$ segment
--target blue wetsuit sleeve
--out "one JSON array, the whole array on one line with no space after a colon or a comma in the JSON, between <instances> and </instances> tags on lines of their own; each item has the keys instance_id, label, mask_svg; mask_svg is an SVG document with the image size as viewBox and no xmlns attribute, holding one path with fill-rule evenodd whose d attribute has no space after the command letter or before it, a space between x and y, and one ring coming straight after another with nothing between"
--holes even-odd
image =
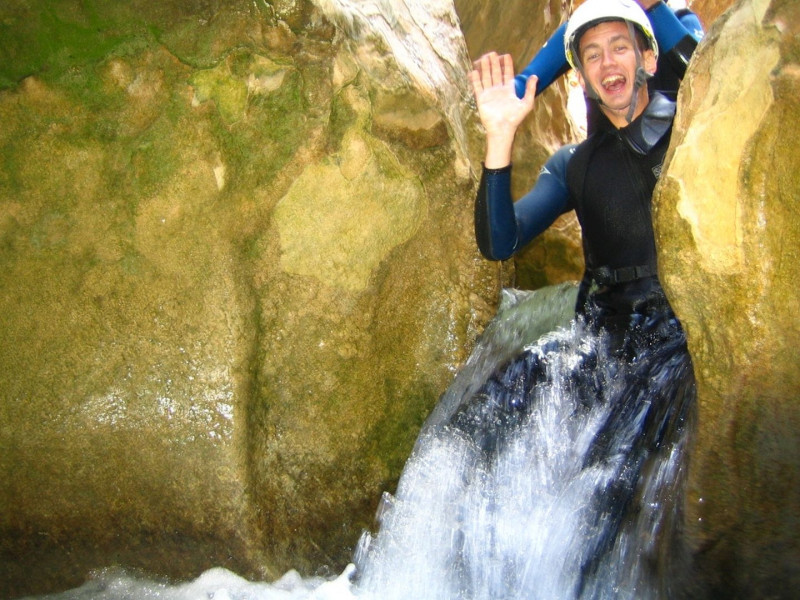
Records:
<instances>
[{"instance_id":1,"label":"blue wetsuit sleeve","mask_svg":"<svg viewBox=\"0 0 800 600\"><path fill-rule=\"evenodd\" d=\"M660 52L658 70L655 77L660 87L653 88L666 92L676 92L684 76L692 55L698 44L698 38L684 26L676 13L663 2L658 2L646 12L652 24Z\"/></svg>"},{"instance_id":2,"label":"blue wetsuit sleeve","mask_svg":"<svg viewBox=\"0 0 800 600\"><path fill-rule=\"evenodd\" d=\"M564 39L567 23L563 23L554 33L525 68L515 78L515 84L517 96L523 98L527 83L531 75L536 75L538 79L536 94L540 93L561 75L570 69L564 53Z\"/></svg>"},{"instance_id":3,"label":"blue wetsuit sleeve","mask_svg":"<svg viewBox=\"0 0 800 600\"><path fill-rule=\"evenodd\" d=\"M685 27L695 40L699 42L704 36L704 29L697 15L688 9L682 9L675 12L681 23Z\"/></svg>"},{"instance_id":4,"label":"blue wetsuit sleeve","mask_svg":"<svg viewBox=\"0 0 800 600\"><path fill-rule=\"evenodd\" d=\"M484 257L491 260L506 260L550 226L557 217L568 209L568 190L566 184L566 167L575 145L568 145L556 152L543 167L533 189L517 202L513 202L511 194L511 167L494 170L484 168L475 204L475 231L478 247Z\"/></svg>"},{"instance_id":5,"label":"blue wetsuit sleeve","mask_svg":"<svg viewBox=\"0 0 800 600\"><path fill-rule=\"evenodd\" d=\"M476 241L481 254L489 260L504 260L512 256L516 246L516 226L510 182L511 166L500 169L488 169L484 167L475 203L474 220Z\"/></svg>"},{"instance_id":6,"label":"blue wetsuit sleeve","mask_svg":"<svg viewBox=\"0 0 800 600\"><path fill-rule=\"evenodd\" d=\"M667 4L663 2L658 2L647 11L648 18L652 24L658 46L660 51L666 53L671 51L684 38L688 36L692 37L695 42L699 40L693 36L691 31L687 29L677 15Z\"/></svg>"},{"instance_id":7,"label":"blue wetsuit sleeve","mask_svg":"<svg viewBox=\"0 0 800 600\"><path fill-rule=\"evenodd\" d=\"M552 155L541 169L535 185L531 190L516 202L514 206L517 224L518 247L523 247L543 232L562 214L570 209L568 205L569 194L566 179L567 166L577 145L571 144L562 147Z\"/></svg>"}]
</instances>

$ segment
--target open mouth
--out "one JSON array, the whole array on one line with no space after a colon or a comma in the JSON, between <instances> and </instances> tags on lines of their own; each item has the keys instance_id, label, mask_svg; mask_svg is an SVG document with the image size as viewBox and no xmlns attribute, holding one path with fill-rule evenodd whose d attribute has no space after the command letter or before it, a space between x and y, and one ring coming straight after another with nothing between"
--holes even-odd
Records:
<instances>
[{"instance_id":1,"label":"open mouth","mask_svg":"<svg viewBox=\"0 0 800 600\"><path fill-rule=\"evenodd\" d=\"M624 76L617 74L608 76L601 81L601 84L606 91L610 93L614 93L619 92L623 90L625 86L626 80Z\"/></svg>"}]
</instances>

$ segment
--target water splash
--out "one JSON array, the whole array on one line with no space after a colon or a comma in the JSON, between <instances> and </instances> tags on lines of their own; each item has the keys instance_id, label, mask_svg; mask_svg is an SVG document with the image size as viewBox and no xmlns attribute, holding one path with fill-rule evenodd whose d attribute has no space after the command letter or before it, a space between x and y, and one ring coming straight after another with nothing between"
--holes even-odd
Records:
<instances>
[{"instance_id":1,"label":"water splash","mask_svg":"<svg viewBox=\"0 0 800 600\"><path fill-rule=\"evenodd\" d=\"M364 535L357 558L360 596L385 600L418 598L444 600L467 598L477 600L577 598L605 599L670 597L678 583L684 555L679 529L689 426L694 395L693 380L682 331L674 319L642 319L631 324L634 332L623 344L605 333L596 333L580 319L519 348L537 328L529 306L518 301L497 316L470 360L425 425L394 497L386 496L377 536Z\"/></svg>"},{"instance_id":2,"label":"water splash","mask_svg":"<svg viewBox=\"0 0 800 600\"><path fill-rule=\"evenodd\" d=\"M351 579L354 567L350 565L339 577L333 580L318 578L302 578L296 571L289 571L280 580L270 583L251 582L226 569L216 568L208 570L194 581L177 586L148 580L133 576L120 569L105 569L96 573L81 587L61 593L38 597L41 600L354 600L351 590Z\"/></svg>"}]
</instances>

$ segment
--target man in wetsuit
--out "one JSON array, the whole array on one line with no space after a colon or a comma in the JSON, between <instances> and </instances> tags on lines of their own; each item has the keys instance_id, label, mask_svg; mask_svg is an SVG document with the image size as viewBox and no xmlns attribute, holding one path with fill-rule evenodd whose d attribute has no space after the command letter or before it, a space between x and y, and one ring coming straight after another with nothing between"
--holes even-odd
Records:
<instances>
[{"instance_id":1,"label":"man in wetsuit","mask_svg":"<svg viewBox=\"0 0 800 600\"><path fill-rule=\"evenodd\" d=\"M647 81L657 70L659 46L645 10L631 0L586 0L573 14L564 31L564 54L576 72L594 112L586 142L561 149L546 165L533 190L515 205L510 193L511 151L517 127L533 108L538 78L530 76L521 99L516 94L512 58L491 53L478 61L470 77L487 140L483 174L476 201L476 238L484 256L496 260L508 258L565 212L574 209L580 222L586 270L579 288L576 327L562 335L545 336L495 371L475 394L466 395L448 422L476 442L491 462L526 424L541 402L573 402L577 412L598 406L608 409L583 458L582 468L588 473L612 466L615 472L592 493L596 510L586 514L586 552L576 558L579 575L571 597L673 597L672 589L681 585L681 578L673 573L665 576L660 568L679 569L684 551L680 537L680 501L669 507L667 500L681 497L680 473L661 482L669 492L655 494L655 505L646 494L648 474L665 472L664 465L684 454L693 417L695 393L692 367L683 331L668 302L657 277L657 256L651 216L651 199L669 143L675 108L674 100L648 88ZM648 574L639 582L627 580L626 570L618 571L628 542L636 533L635 522L647 506L658 506L652 516L654 537L663 540L642 551L638 565ZM559 367L562 343L570 343L573 333L601 340L602 355L582 349L566 363L563 378L551 384L552 372ZM694 45L678 22L677 39L687 42L670 47L671 58L685 66ZM654 592L638 594L639 583ZM554 398L545 393L551 387L559 391ZM665 7L657 1L650 14Z\"/></svg>"},{"instance_id":2,"label":"man in wetsuit","mask_svg":"<svg viewBox=\"0 0 800 600\"><path fill-rule=\"evenodd\" d=\"M582 145L564 147L548 161L534 189L516 204L510 197L511 149L517 127L533 108L537 77L529 77L523 99L517 98L511 57L492 54L481 57L470 77L488 140L483 175L476 202L476 237L482 253L489 259L507 259L550 225L562 213L575 209L582 228L586 272L579 291L578 311L585 314L590 305L606 319L643 311L670 311L656 276L656 255L649 202L668 146L675 103L659 92L649 93L646 82L656 71L657 63L667 67L661 81L674 92L696 41L664 3L648 1L648 8L670 50L659 62L657 37L645 12L631 0L589 0L578 8L563 31L565 54L593 106L589 138Z\"/></svg>"}]
</instances>

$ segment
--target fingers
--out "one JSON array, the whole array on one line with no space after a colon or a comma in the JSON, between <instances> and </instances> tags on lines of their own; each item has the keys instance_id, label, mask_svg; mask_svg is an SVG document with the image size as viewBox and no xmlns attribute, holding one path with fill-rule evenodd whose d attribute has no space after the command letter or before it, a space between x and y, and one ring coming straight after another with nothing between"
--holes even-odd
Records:
<instances>
[{"instance_id":1,"label":"fingers","mask_svg":"<svg viewBox=\"0 0 800 600\"><path fill-rule=\"evenodd\" d=\"M481 78L481 74L483 70L483 64L485 60L488 56L488 54L482 56L478 59L473 62L473 70L470 75L476 74L480 83Z\"/></svg>"},{"instance_id":2,"label":"fingers","mask_svg":"<svg viewBox=\"0 0 800 600\"><path fill-rule=\"evenodd\" d=\"M483 90L491 86L491 79L489 61L489 55L487 54L473 62L473 69L469 74L469 79L475 94L477 95Z\"/></svg>"},{"instance_id":3,"label":"fingers","mask_svg":"<svg viewBox=\"0 0 800 600\"><path fill-rule=\"evenodd\" d=\"M490 75L491 80L490 85L502 86L504 82L503 75L503 69L501 63L501 57L495 53L491 53L488 58ZM484 77L484 83L486 81Z\"/></svg>"},{"instance_id":4,"label":"fingers","mask_svg":"<svg viewBox=\"0 0 800 600\"><path fill-rule=\"evenodd\" d=\"M502 68L502 72L501 76L503 85L504 84L509 81L514 79L513 59L510 54L506 54L501 57L502 62L501 66Z\"/></svg>"},{"instance_id":5,"label":"fingers","mask_svg":"<svg viewBox=\"0 0 800 600\"><path fill-rule=\"evenodd\" d=\"M487 89L495 85L495 74L493 68L493 64L497 59L496 53L492 52L481 57L478 61L478 65L477 67L481 77L481 84L483 89Z\"/></svg>"},{"instance_id":6,"label":"fingers","mask_svg":"<svg viewBox=\"0 0 800 600\"><path fill-rule=\"evenodd\" d=\"M531 95L531 97L535 97L536 91L538 84L538 78L536 75L532 75L527 79L526 85L525 96Z\"/></svg>"},{"instance_id":7,"label":"fingers","mask_svg":"<svg viewBox=\"0 0 800 600\"><path fill-rule=\"evenodd\" d=\"M500 86L504 85L514 78L513 63L512 57L508 54L500 56L495 52L491 52L482 56L472 64L474 68L470 75L470 80L473 84L473 88L477 91L495 86ZM480 88L475 87L479 82Z\"/></svg>"},{"instance_id":8,"label":"fingers","mask_svg":"<svg viewBox=\"0 0 800 600\"><path fill-rule=\"evenodd\" d=\"M469 72L468 77L474 94L477 98L483 89L481 81L481 77L479 71L476 69Z\"/></svg>"}]
</instances>

